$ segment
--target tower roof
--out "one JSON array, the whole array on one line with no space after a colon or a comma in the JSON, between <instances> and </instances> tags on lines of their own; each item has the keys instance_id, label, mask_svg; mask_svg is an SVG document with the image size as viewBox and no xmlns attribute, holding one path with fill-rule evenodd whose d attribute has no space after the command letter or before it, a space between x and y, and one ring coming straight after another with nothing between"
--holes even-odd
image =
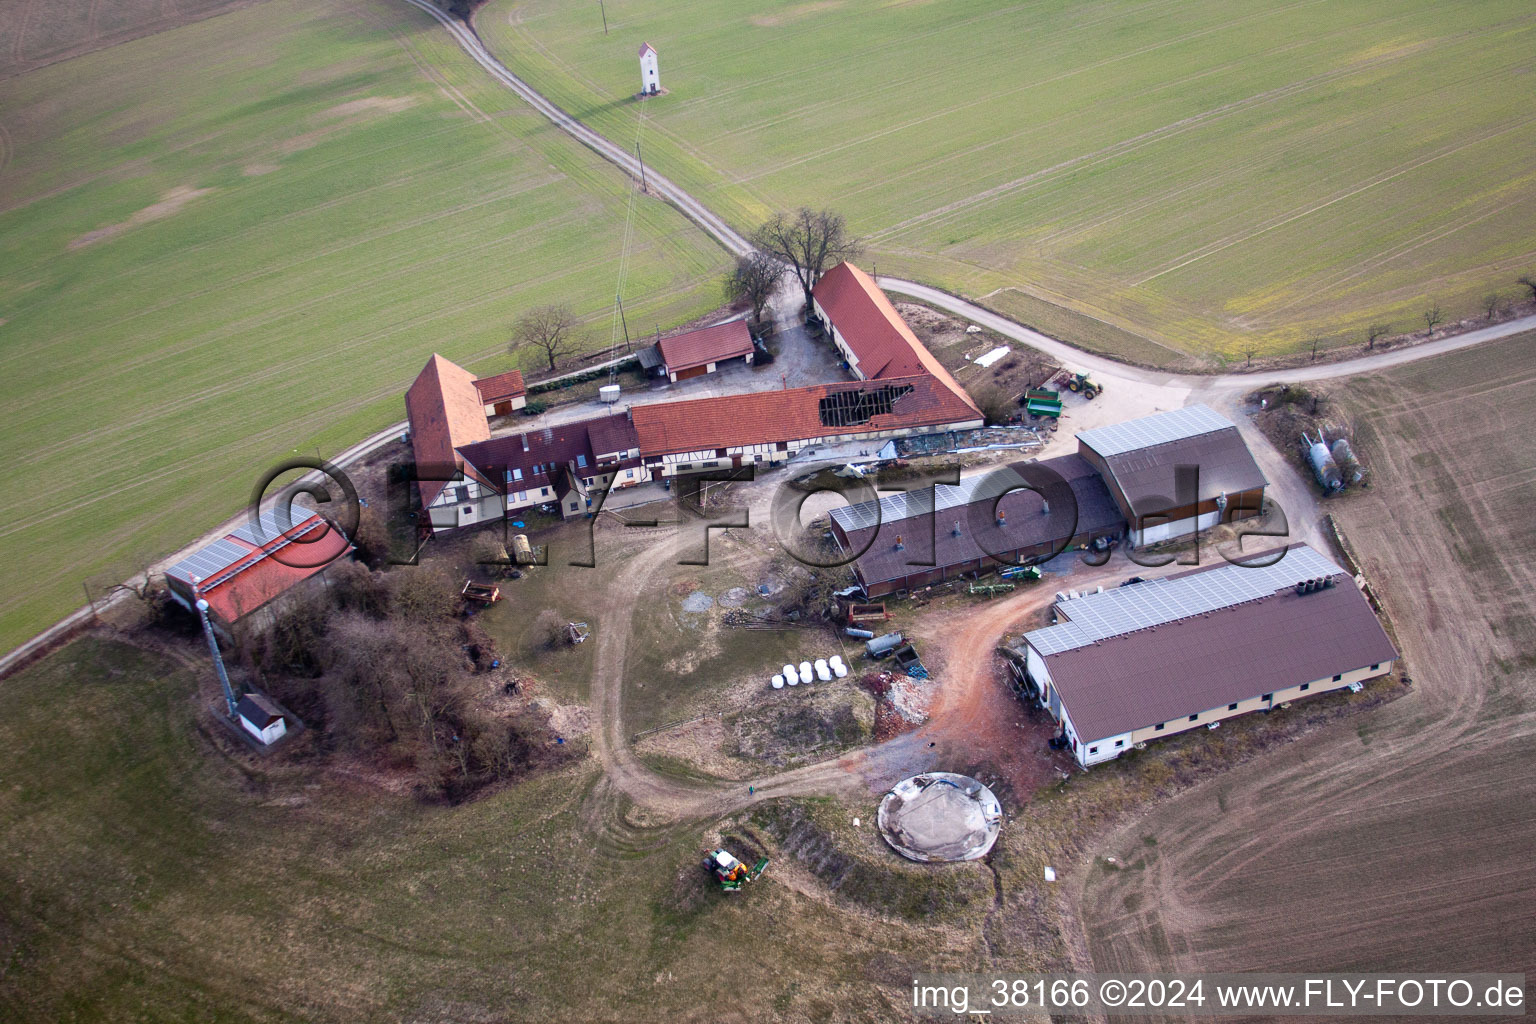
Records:
<instances>
[{"instance_id":1,"label":"tower roof","mask_svg":"<svg viewBox=\"0 0 1536 1024\"><path fill-rule=\"evenodd\" d=\"M653 54L658 53L653 46L647 42L643 42L637 54L641 57L645 56L648 52Z\"/></svg>"}]
</instances>

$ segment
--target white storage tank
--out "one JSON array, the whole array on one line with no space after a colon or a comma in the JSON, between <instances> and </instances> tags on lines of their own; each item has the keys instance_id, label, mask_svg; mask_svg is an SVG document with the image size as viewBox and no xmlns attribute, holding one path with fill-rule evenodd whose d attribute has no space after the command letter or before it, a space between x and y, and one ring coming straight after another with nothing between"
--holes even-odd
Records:
<instances>
[{"instance_id":1,"label":"white storage tank","mask_svg":"<svg viewBox=\"0 0 1536 1024\"><path fill-rule=\"evenodd\" d=\"M799 678L802 683L810 683L812 680L812 664L808 661L801 661L799 668Z\"/></svg>"},{"instance_id":2,"label":"white storage tank","mask_svg":"<svg viewBox=\"0 0 1536 1024\"><path fill-rule=\"evenodd\" d=\"M831 671L827 661L824 659L818 659L814 666L817 677L821 682L830 681L832 677Z\"/></svg>"},{"instance_id":3,"label":"white storage tank","mask_svg":"<svg viewBox=\"0 0 1536 1024\"><path fill-rule=\"evenodd\" d=\"M621 389L619 385L615 384L605 385L599 387L599 398L603 403L612 404L619 401Z\"/></svg>"}]
</instances>

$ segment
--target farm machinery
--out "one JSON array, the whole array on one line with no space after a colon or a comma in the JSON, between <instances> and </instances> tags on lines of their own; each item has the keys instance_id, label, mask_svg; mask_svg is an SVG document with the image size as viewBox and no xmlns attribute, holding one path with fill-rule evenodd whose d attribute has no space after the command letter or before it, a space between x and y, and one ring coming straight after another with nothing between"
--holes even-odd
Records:
<instances>
[{"instance_id":1,"label":"farm machinery","mask_svg":"<svg viewBox=\"0 0 1536 1024\"><path fill-rule=\"evenodd\" d=\"M723 848L718 848L706 854L702 867L713 874L722 891L731 892L739 891L745 883L755 881L765 871L770 861L767 857L760 857L751 868Z\"/></svg>"},{"instance_id":2,"label":"farm machinery","mask_svg":"<svg viewBox=\"0 0 1536 1024\"><path fill-rule=\"evenodd\" d=\"M1067 389L1073 392L1082 394L1086 399L1091 400L1099 395L1104 390L1102 385L1093 379L1086 373L1076 373L1068 371L1066 382Z\"/></svg>"}]
</instances>

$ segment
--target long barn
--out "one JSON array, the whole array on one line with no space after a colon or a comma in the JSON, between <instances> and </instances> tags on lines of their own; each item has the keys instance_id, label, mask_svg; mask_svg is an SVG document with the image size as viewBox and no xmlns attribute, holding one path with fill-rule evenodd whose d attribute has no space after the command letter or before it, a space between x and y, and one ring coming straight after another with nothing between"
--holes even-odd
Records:
<instances>
[{"instance_id":1,"label":"long barn","mask_svg":"<svg viewBox=\"0 0 1536 1024\"><path fill-rule=\"evenodd\" d=\"M1254 711L1265 711L1296 699L1346 688L1390 672L1398 654L1354 579L1334 562L1301 543L1252 556L1246 564L1219 564L1057 602L1057 624L1026 634L1015 652L1025 688L1059 723L1074 757L1084 767L1115 758L1138 744L1201 727L1215 728L1221 721Z\"/></svg>"}]
</instances>

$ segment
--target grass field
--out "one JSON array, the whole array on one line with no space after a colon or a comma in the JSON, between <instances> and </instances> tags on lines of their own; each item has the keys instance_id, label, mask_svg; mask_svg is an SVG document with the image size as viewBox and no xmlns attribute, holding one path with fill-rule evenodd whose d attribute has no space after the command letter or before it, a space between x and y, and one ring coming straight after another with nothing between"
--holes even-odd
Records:
<instances>
[{"instance_id":1,"label":"grass field","mask_svg":"<svg viewBox=\"0 0 1536 1024\"><path fill-rule=\"evenodd\" d=\"M7 1022L94 1020L505 1022L560 1019L646 1021L896 1020L906 972L921 964L957 969L973 964L980 940L954 931L955 914L874 925L868 912L837 903L790 859L776 864L768 881L730 898L710 889L697 861L711 825L632 829L590 761L456 808L424 806L298 763L282 767L223 756L207 736L193 679L179 665L116 643L87 639L8 679L0 697L0 1013ZM826 824L794 842L818 845L817 870L837 872L854 898L880 909L921 891L923 869L897 862L868 834L839 836L835 853ZM991 881L979 866L964 877L977 902L991 898ZM822 809L846 834L847 812Z\"/></svg>"},{"instance_id":2,"label":"grass field","mask_svg":"<svg viewBox=\"0 0 1536 1024\"><path fill-rule=\"evenodd\" d=\"M1386 607L1415 689L1403 699L1244 766L1138 817L1102 846L1104 852L1146 862L1142 872L1098 867L1086 880L1084 917L1097 970L1205 970L1536 970L1536 878L1528 868L1536 826L1528 810L1536 800L1536 707L1530 699L1536 670L1536 580L1529 552L1536 535L1528 512L1536 498L1536 455L1525 441L1536 418L1536 332L1347 383L1335 393L1374 485L1335 511Z\"/></svg>"},{"instance_id":3,"label":"grass field","mask_svg":"<svg viewBox=\"0 0 1536 1024\"><path fill-rule=\"evenodd\" d=\"M1378 319L1409 329L1432 298L1454 317L1472 315L1483 296L1536 266L1536 114L1536 12L1519 0L1468 2L1154 0L1092 5L1063 1L918 3L854 0L770 4L759 0L632 0L607 5L608 35L594 5L542 0L494 0L477 14L477 28L501 59L577 116L623 144L640 137L646 158L744 229L783 207L826 204L844 212L882 272L909 275L994 304L1068 340L1145 362L1177 364L1185 355L1229 360L1301 348L1315 331L1339 345ZM637 48L644 39L658 48L665 96L637 103Z\"/></svg>"},{"instance_id":4,"label":"grass field","mask_svg":"<svg viewBox=\"0 0 1536 1024\"><path fill-rule=\"evenodd\" d=\"M17 0L0 6L0 79L83 53L219 13L251 0L118 0L109 4L93 0Z\"/></svg>"},{"instance_id":5,"label":"grass field","mask_svg":"<svg viewBox=\"0 0 1536 1024\"><path fill-rule=\"evenodd\" d=\"M624 296L631 323L669 325L716 306L726 256L667 205L632 199L629 181L487 79L425 14L390 0L272 0L0 82L0 396L7 413L0 537L0 648L7 649L84 601L80 580L116 581L237 511L263 469L295 452L331 454L403 416L402 392L434 349L484 374L511 365L503 347L510 322L533 304L563 300L587 318L591 344L609 343L612 301L628 239Z\"/></svg>"}]
</instances>

